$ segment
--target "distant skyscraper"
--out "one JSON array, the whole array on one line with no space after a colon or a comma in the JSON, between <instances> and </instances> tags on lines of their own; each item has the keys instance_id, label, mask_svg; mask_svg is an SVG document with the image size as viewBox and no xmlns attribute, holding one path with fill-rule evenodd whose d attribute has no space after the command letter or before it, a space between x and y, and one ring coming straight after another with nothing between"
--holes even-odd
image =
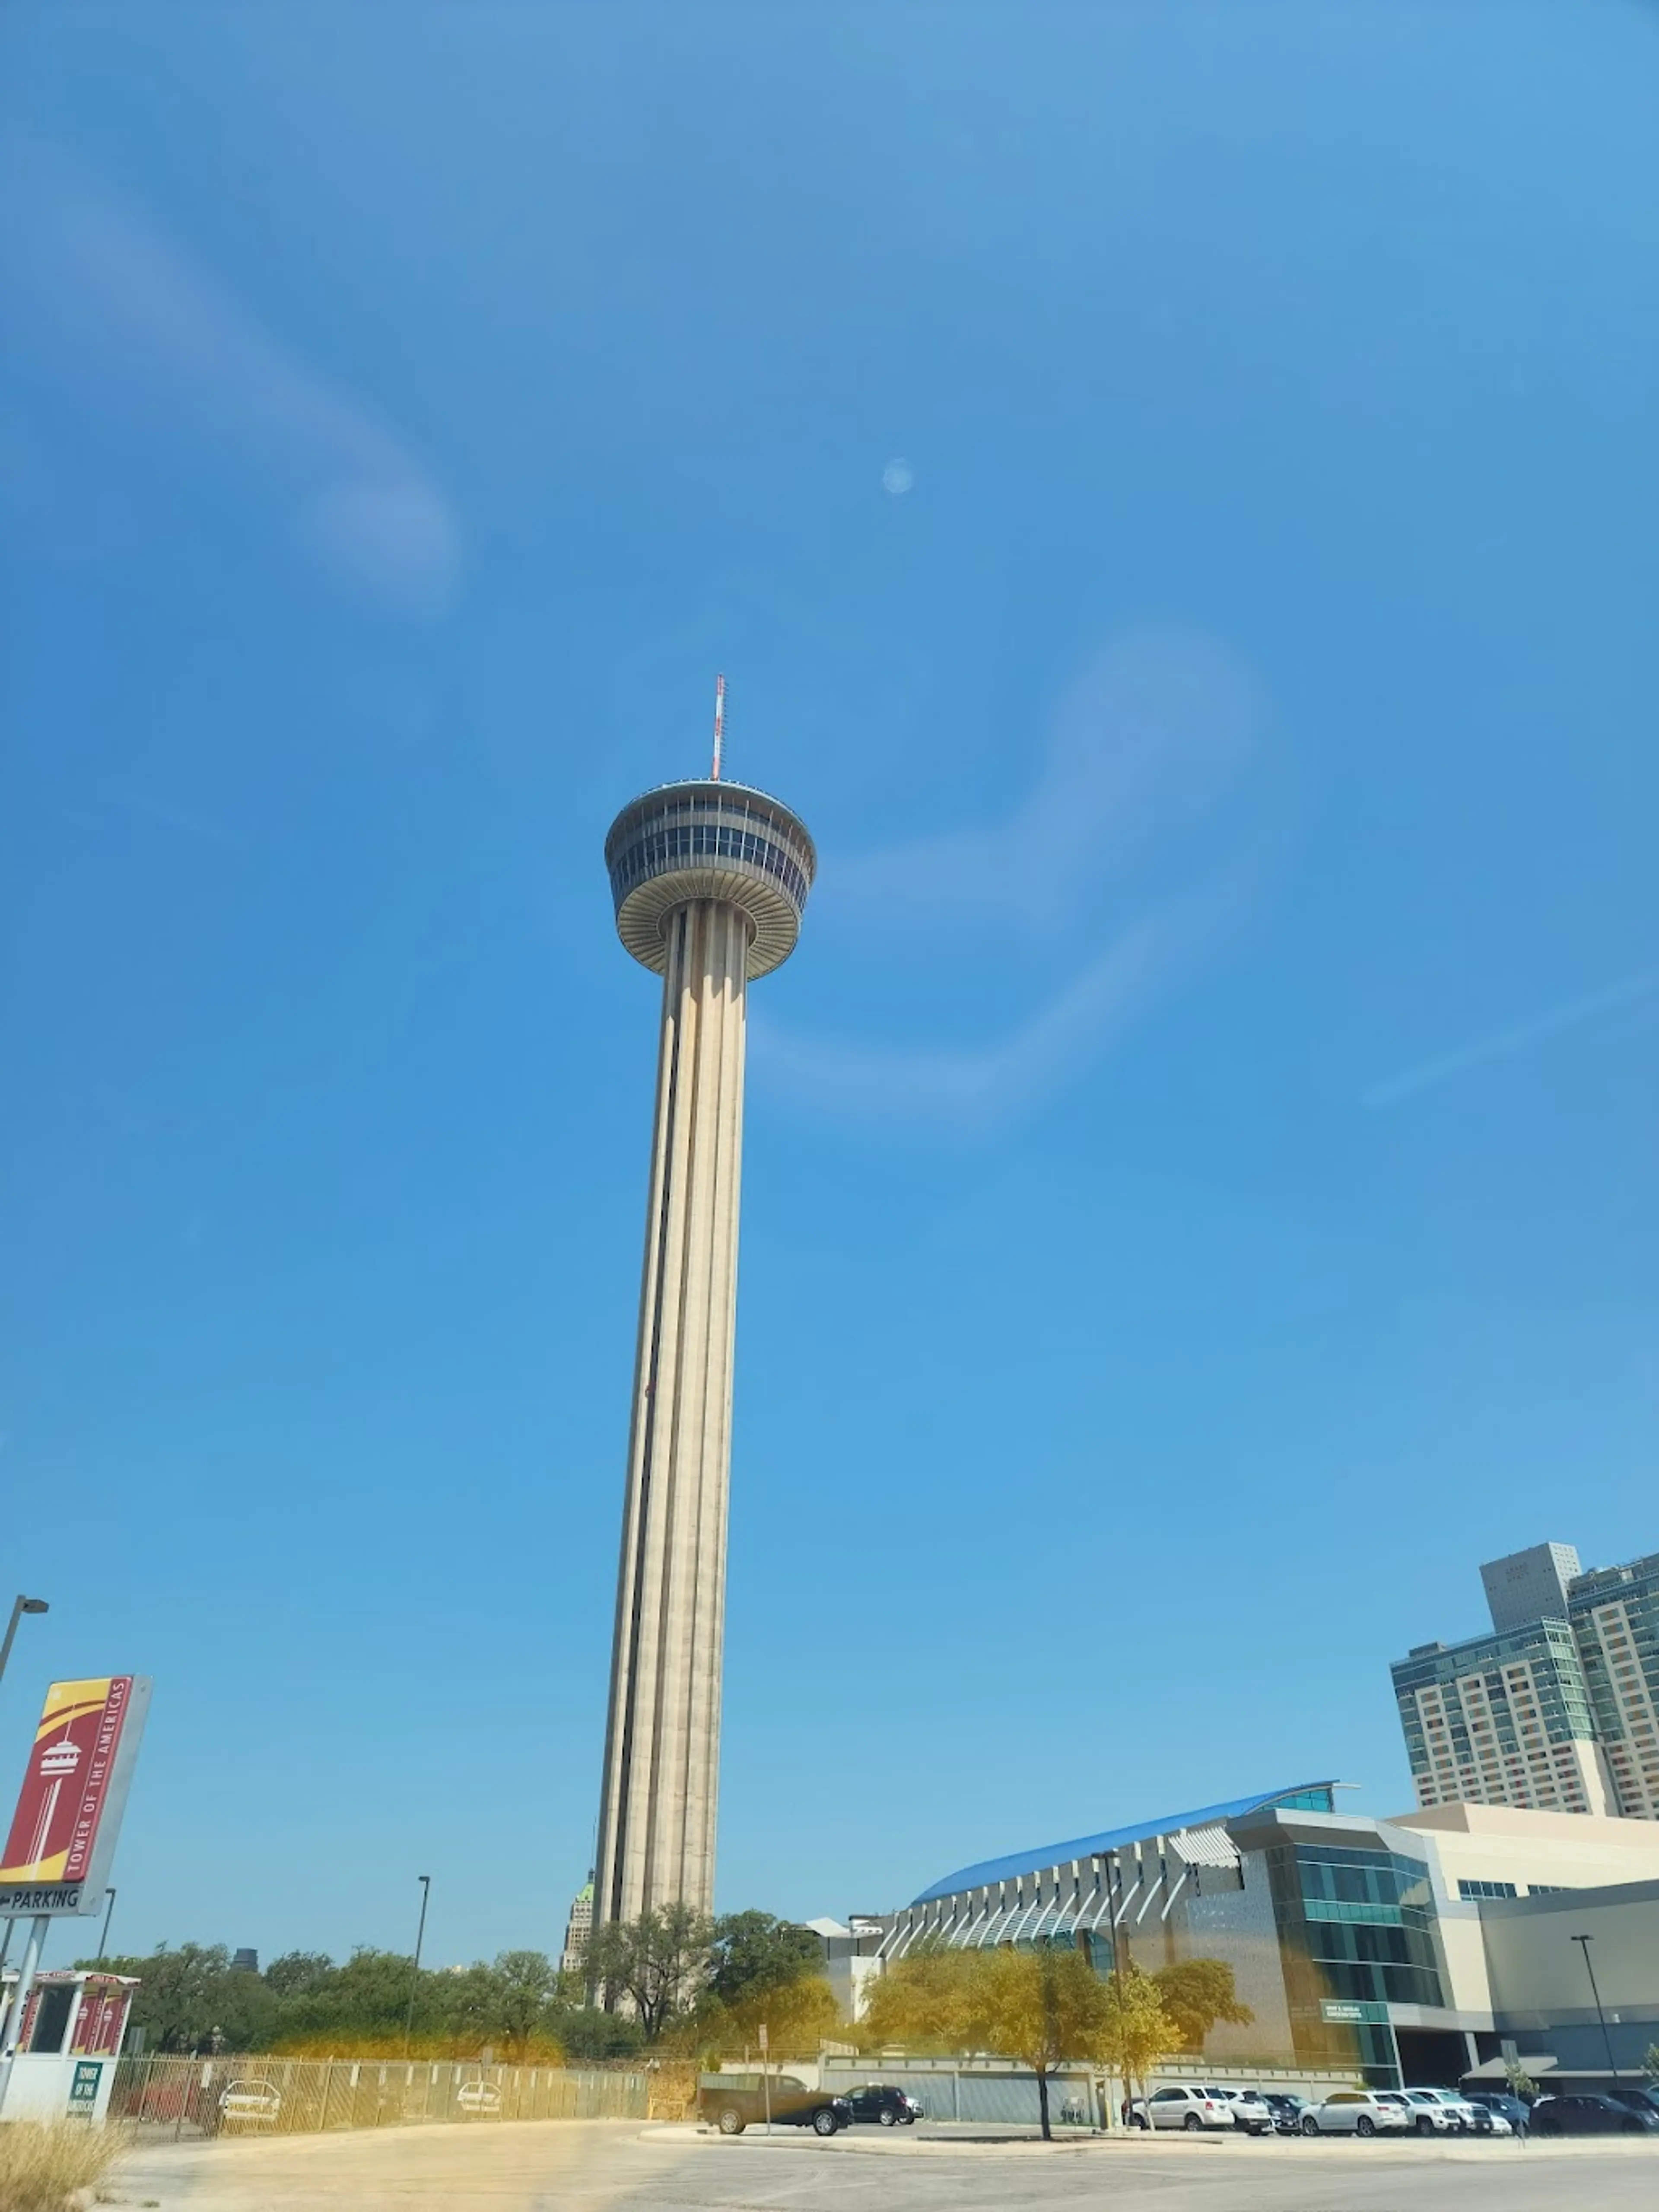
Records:
<instances>
[{"instance_id":1,"label":"distant skyscraper","mask_svg":"<svg viewBox=\"0 0 1659 2212\"><path fill-rule=\"evenodd\" d=\"M1493 1627L1499 1632L1529 1626L1543 1618L1567 1619L1569 1583L1582 1572L1579 1555L1575 1547L1547 1542L1481 1566L1480 1572Z\"/></svg>"},{"instance_id":2,"label":"distant skyscraper","mask_svg":"<svg viewBox=\"0 0 1659 2212\"><path fill-rule=\"evenodd\" d=\"M1548 1543L1481 1567L1494 1632L1456 1643L1418 1645L1391 1670L1419 1805L1425 1807L1459 1801L1659 1820L1659 1554L1625 1566L1583 1573L1573 1547Z\"/></svg>"},{"instance_id":3,"label":"distant skyscraper","mask_svg":"<svg viewBox=\"0 0 1659 2212\"><path fill-rule=\"evenodd\" d=\"M1458 1643L1417 1647L1391 1668L1419 1807L1460 1802L1597 1814L1614 1811L1576 1642L1567 1620L1540 1620L1523 1627Z\"/></svg>"},{"instance_id":4,"label":"distant skyscraper","mask_svg":"<svg viewBox=\"0 0 1659 2212\"><path fill-rule=\"evenodd\" d=\"M575 1974L581 1971L592 1923L594 1886L591 1872L588 1881L576 1894L570 1906L560 1965L562 1972Z\"/></svg>"},{"instance_id":5,"label":"distant skyscraper","mask_svg":"<svg viewBox=\"0 0 1659 2212\"><path fill-rule=\"evenodd\" d=\"M719 720L714 777L666 786L632 801L614 821L605 846L619 935L634 957L664 978L658 1085L593 1905L596 1923L629 1918L672 1901L709 1911L713 1902L747 984L779 966L793 949L817 860L811 837L792 811L761 793L719 781Z\"/></svg>"},{"instance_id":6,"label":"distant skyscraper","mask_svg":"<svg viewBox=\"0 0 1659 2212\"><path fill-rule=\"evenodd\" d=\"M1632 1817L1659 1820L1659 1553L1622 1565L1580 1575L1570 1589L1571 1616L1620 1812Z\"/></svg>"}]
</instances>

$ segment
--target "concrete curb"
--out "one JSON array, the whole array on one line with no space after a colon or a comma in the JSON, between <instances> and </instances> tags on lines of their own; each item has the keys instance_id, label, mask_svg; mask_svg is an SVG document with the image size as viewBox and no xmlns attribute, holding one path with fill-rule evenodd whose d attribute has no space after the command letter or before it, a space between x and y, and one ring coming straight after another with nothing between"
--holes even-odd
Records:
<instances>
[{"instance_id":1,"label":"concrete curb","mask_svg":"<svg viewBox=\"0 0 1659 2212\"><path fill-rule=\"evenodd\" d=\"M1314 2142L1301 2139L1252 2139L1219 2135L1193 2137L1171 2133L1150 2138L1143 2132L1091 2135L1044 2142L1040 2137L918 2136L909 2130L844 2132L830 2139L818 2138L810 2130L781 2129L768 2138L758 2124L738 2137L723 2137L714 2129L686 2122L653 2124L641 2130L636 2140L665 2147L693 2144L727 2148L763 2148L885 2158L946 2157L1037 2159L1136 2154L1179 2161L1189 2158L1237 2158L1270 2164L1331 2158L1372 2160L1395 2168L1397 2163L1486 2165L1514 2158L1547 2162L1656 2156L1659 2144L1644 2141L1556 2141L1523 2144L1510 2139L1478 2142L1410 2137L1368 2144L1330 2136Z\"/></svg>"}]
</instances>

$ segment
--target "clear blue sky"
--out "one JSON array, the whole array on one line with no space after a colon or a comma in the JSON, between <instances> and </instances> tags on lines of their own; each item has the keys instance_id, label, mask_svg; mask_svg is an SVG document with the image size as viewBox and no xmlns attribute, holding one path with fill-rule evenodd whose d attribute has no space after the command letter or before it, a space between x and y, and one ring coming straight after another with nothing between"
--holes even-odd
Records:
<instances>
[{"instance_id":1,"label":"clear blue sky","mask_svg":"<svg viewBox=\"0 0 1659 2212\"><path fill-rule=\"evenodd\" d=\"M1637 4L1079 6L15 5L0 25L4 167L3 1342L3 1583L48 1595L0 1698L7 1778L49 1672L149 1671L156 1703L120 1859L118 1942L408 1945L420 1871L434 1875L433 1956L556 1943L593 1829L658 1006L613 936L599 847L612 812L640 787L704 768L713 672L731 681L730 769L800 808L823 857L799 953L754 994L732 1520L720 1899L799 1914L891 1906L963 1862L1251 1789L1340 1774L1378 1812L1409 1801L1386 1667L1408 1644L1480 1626L1480 1560L1549 1537L1603 1563L1656 1548L1659 927L1653 876L1659 488L1659 21Z\"/></svg>"}]
</instances>

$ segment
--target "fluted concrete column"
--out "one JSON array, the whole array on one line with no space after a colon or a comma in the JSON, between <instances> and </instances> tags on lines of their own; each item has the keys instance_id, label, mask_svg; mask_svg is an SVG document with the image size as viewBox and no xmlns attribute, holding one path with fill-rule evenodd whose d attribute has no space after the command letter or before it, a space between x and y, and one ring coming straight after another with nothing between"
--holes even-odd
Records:
<instances>
[{"instance_id":1,"label":"fluted concrete column","mask_svg":"<svg viewBox=\"0 0 1659 2212\"><path fill-rule=\"evenodd\" d=\"M627 1918L672 1899L712 1910L717 1790L744 1054L746 969L753 923L739 908L702 898L681 906L668 920L660 1049L596 1884L596 1920Z\"/></svg>"},{"instance_id":2,"label":"fluted concrete column","mask_svg":"<svg viewBox=\"0 0 1659 2212\"><path fill-rule=\"evenodd\" d=\"M660 1048L595 1881L595 1926L675 1902L712 1910L720 1725L724 1606L747 988L793 952L817 859L799 817L768 794L714 780L665 786L631 802L611 825L605 848L619 935L632 956L664 977Z\"/></svg>"}]
</instances>

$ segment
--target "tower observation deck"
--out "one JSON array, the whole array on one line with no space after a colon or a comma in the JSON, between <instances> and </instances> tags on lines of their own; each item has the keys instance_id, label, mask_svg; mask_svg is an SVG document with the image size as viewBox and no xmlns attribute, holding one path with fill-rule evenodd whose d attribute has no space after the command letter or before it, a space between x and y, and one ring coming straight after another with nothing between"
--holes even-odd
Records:
<instances>
[{"instance_id":1,"label":"tower observation deck","mask_svg":"<svg viewBox=\"0 0 1659 2212\"><path fill-rule=\"evenodd\" d=\"M630 954L664 979L654 1125L595 1881L596 1924L681 1900L704 1912L713 1907L747 987L793 951L817 863L811 836L788 807L757 791L712 779L667 785L631 801L614 821L605 844L619 936Z\"/></svg>"}]
</instances>

